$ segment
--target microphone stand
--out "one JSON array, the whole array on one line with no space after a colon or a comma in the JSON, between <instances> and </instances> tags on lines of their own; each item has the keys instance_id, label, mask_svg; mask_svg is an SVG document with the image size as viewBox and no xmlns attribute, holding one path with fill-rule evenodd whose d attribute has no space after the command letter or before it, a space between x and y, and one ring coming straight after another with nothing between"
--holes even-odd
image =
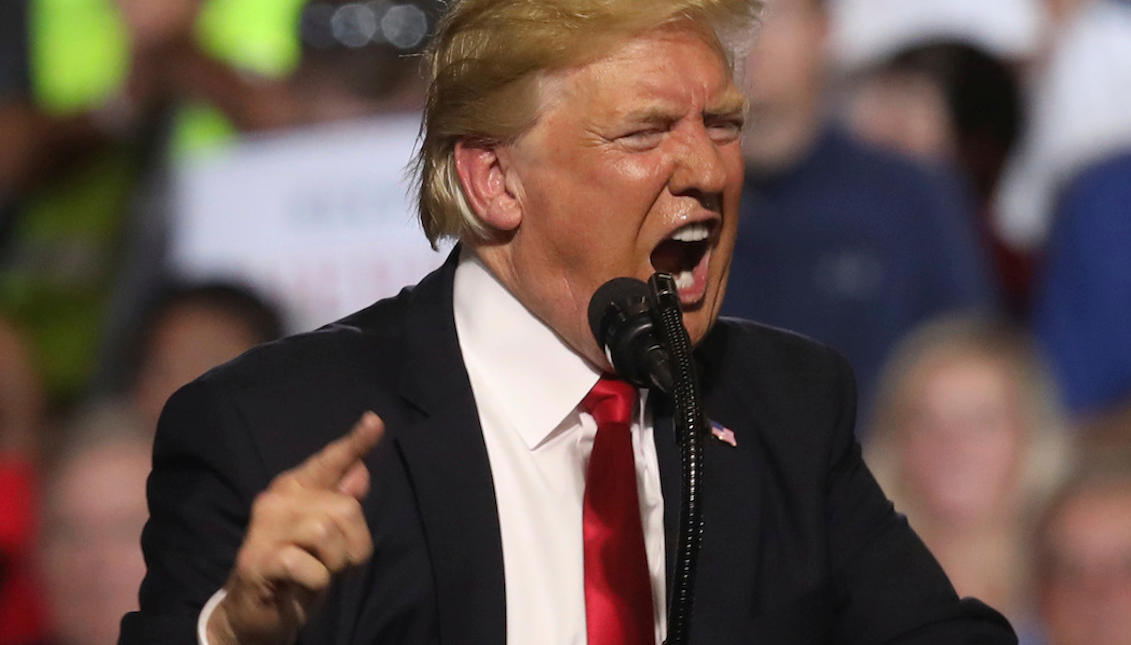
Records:
<instances>
[{"instance_id":1,"label":"microphone stand","mask_svg":"<svg viewBox=\"0 0 1131 645\"><path fill-rule=\"evenodd\" d=\"M678 289L671 274L656 273L648 281L653 302L652 314L662 344L668 349L673 383L670 394L674 410L673 419L680 448L682 469L681 485L682 493L679 520L679 534L674 563L671 594L669 598L667 637L664 645L688 645L693 608L696 565L703 532L700 485L703 474L703 452L708 423L702 407L689 337L683 324Z\"/></svg>"}]
</instances>

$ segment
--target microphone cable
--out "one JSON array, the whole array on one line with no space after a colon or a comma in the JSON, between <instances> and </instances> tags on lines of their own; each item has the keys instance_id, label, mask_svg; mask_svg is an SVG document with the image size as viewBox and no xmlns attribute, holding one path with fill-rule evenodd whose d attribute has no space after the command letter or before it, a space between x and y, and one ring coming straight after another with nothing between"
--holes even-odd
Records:
<instances>
[{"instance_id":1,"label":"microphone cable","mask_svg":"<svg viewBox=\"0 0 1131 645\"><path fill-rule=\"evenodd\" d=\"M654 303L654 312L662 344L667 347L672 375L673 388L670 393L674 409L673 419L680 448L682 493L677 546L668 611L667 645L685 645L689 642L698 554L701 546L703 529L700 486L703 474L704 437L708 426L702 406L689 336L683 323L678 291L673 276L665 273L656 273L648 281Z\"/></svg>"}]
</instances>

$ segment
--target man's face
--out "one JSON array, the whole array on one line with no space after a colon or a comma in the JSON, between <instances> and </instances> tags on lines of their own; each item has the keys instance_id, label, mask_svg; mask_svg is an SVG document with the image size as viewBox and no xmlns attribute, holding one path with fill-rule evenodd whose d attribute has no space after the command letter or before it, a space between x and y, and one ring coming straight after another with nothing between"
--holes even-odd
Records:
<instances>
[{"instance_id":1,"label":"man's face","mask_svg":"<svg viewBox=\"0 0 1131 645\"><path fill-rule=\"evenodd\" d=\"M137 590L147 570L137 538L148 516L145 494L145 483L151 467L151 446L144 440L121 440L89 449L67 461L48 484L39 559L56 637L63 643L82 645L115 642L122 613L137 609Z\"/></svg>"},{"instance_id":2,"label":"man's face","mask_svg":"<svg viewBox=\"0 0 1131 645\"><path fill-rule=\"evenodd\" d=\"M1047 539L1051 558L1042 576L1040 607L1050 645L1131 645L1131 487L1124 484L1095 488L1079 495L1066 504L1056 516L1049 529Z\"/></svg>"},{"instance_id":3,"label":"man's face","mask_svg":"<svg viewBox=\"0 0 1131 645\"><path fill-rule=\"evenodd\" d=\"M723 58L692 28L675 25L635 39L597 61L549 76L542 85L543 110L535 126L515 143L498 151L508 187L522 216L507 243L478 249L485 262L530 310L546 322L576 350L598 366L608 367L587 325L587 307L594 290L613 277L627 276L646 279L657 270L676 275L686 324L693 342L699 341L713 324L722 300L735 235L743 166L739 143L745 103Z\"/></svg>"},{"instance_id":4,"label":"man's face","mask_svg":"<svg viewBox=\"0 0 1131 645\"><path fill-rule=\"evenodd\" d=\"M765 20L746 61L747 94L751 102L749 125L745 133L744 146L748 161L756 170L775 171L794 163L818 128L822 117L822 98L826 82L825 74L829 20L820 0L768 0Z\"/></svg>"},{"instance_id":5,"label":"man's face","mask_svg":"<svg viewBox=\"0 0 1131 645\"><path fill-rule=\"evenodd\" d=\"M952 526L976 525L1001 516L1015 502L1024 453L1027 449L1025 419L1021 405L1022 398L1013 371L1002 361L978 352L956 350L948 347L920 361L905 381L903 422L898 430L902 447L902 470L910 488L926 511L945 520Z\"/></svg>"}]
</instances>

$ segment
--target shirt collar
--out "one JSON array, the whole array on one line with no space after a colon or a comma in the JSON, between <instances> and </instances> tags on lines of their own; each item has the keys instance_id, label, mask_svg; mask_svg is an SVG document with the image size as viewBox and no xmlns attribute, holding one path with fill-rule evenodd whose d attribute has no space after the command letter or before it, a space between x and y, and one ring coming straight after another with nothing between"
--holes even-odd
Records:
<instances>
[{"instance_id":1,"label":"shirt collar","mask_svg":"<svg viewBox=\"0 0 1131 645\"><path fill-rule=\"evenodd\" d=\"M532 313L491 273L474 252L465 247L462 251L454 280L454 308L456 329L465 362L474 367L483 385L496 394L495 399L529 449L537 448L575 409L599 378L600 372L574 351L549 327Z\"/></svg>"}]
</instances>

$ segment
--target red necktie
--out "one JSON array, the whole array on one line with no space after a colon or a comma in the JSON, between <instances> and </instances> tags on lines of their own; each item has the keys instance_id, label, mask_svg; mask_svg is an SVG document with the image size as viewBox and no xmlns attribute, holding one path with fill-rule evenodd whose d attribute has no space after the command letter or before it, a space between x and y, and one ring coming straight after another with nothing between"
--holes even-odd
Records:
<instances>
[{"instance_id":1,"label":"red necktie","mask_svg":"<svg viewBox=\"0 0 1131 645\"><path fill-rule=\"evenodd\" d=\"M583 507L585 599L589 645L654 645L652 594L639 506L631 434L631 421L638 396L635 388L626 382L604 375L581 403L594 418L598 427L590 458Z\"/></svg>"}]
</instances>

